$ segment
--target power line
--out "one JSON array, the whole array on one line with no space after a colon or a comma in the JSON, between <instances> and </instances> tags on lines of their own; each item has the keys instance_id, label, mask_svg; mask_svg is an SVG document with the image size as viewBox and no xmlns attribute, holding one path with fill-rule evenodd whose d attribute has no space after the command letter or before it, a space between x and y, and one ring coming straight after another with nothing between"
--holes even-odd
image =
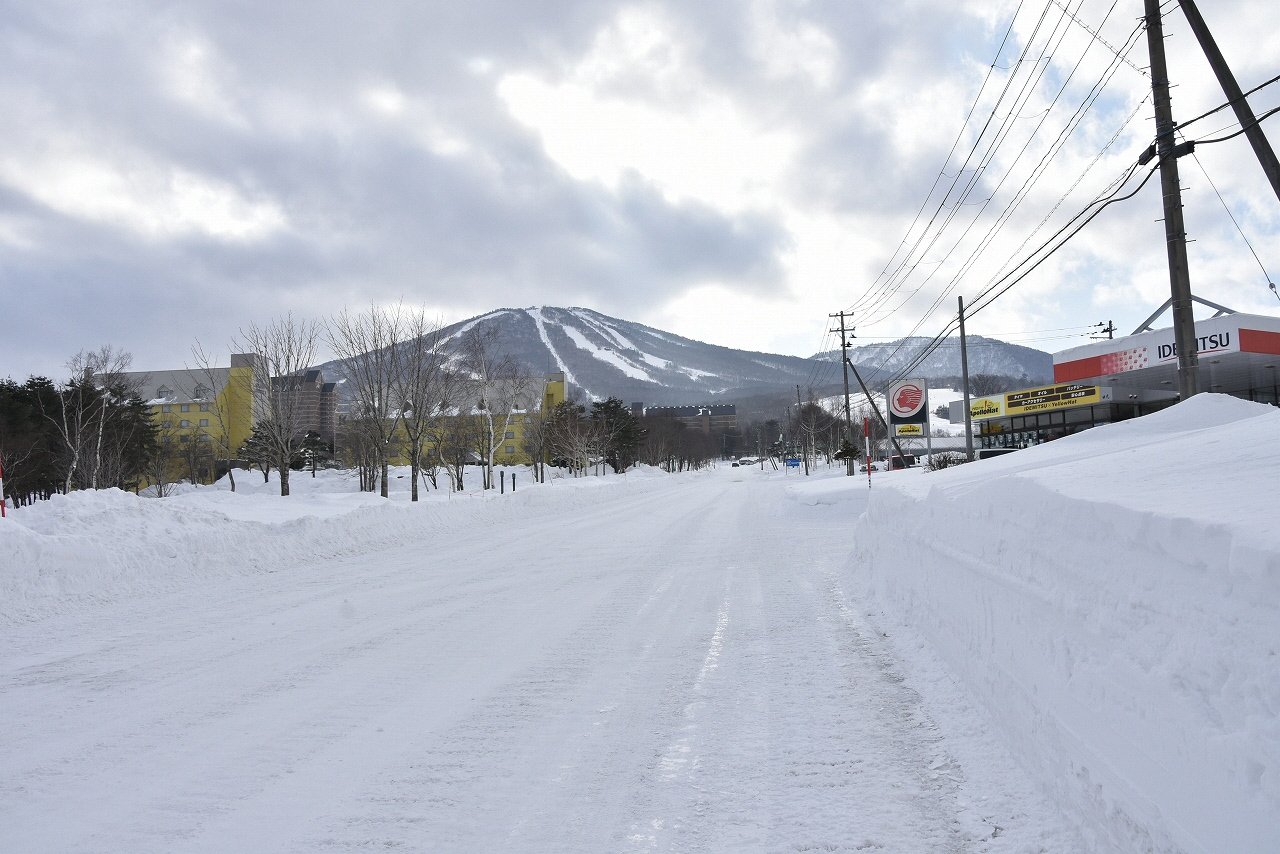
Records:
<instances>
[{"instance_id":1,"label":"power line","mask_svg":"<svg viewBox=\"0 0 1280 854\"><path fill-rule=\"evenodd\" d=\"M992 227L953 276L948 284L925 312L908 335L913 335L928 319L952 290L966 271L971 268L978 258L991 244L1043 174L1049 163L1065 145L1066 141L1082 121L1084 116L1097 100L1119 66L1114 59L1103 73L1102 79L1096 82L1052 145L1050 150L1033 169L1032 174L1028 177ZM1147 99L1145 97L1132 111L1118 130L1032 232L1028 234L996 273L997 278L1000 274L1053 215L1118 139ZM1141 31L1141 26L1137 26L1126 40L1126 52L1131 49ZM1077 69L1084 57L1083 53L1076 64ZM895 310L906 304L904 299ZM884 361L891 360L896 351Z\"/></svg>"},{"instance_id":2,"label":"power line","mask_svg":"<svg viewBox=\"0 0 1280 854\"><path fill-rule=\"evenodd\" d=\"M1196 140L1194 141L1197 146L1223 142L1245 133L1251 128L1255 126L1260 125L1262 121L1280 111L1280 107L1276 107L1268 111L1257 116L1253 122L1243 126L1235 132L1225 136L1215 138Z\"/></svg>"},{"instance_id":3,"label":"power line","mask_svg":"<svg viewBox=\"0 0 1280 854\"><path fill-rule=\"evenodd\" d=\"M1109 195L1101 195L1079 212L1000 281L984 289L968 308L966 315L971 317L989 305L1032 272L1064 245L1107 207L1117 202L1131 198L1141 190L1155 173L1159 166L1153 166L1138 186L1131 192L1123 196L1117 196L1137 170L1136 162L1114 183ZM891 376L890 380L906 376L912 371L957 328L959 319L957 315L951 319L941 332L908 364ZM1060 240L1057 239L1083 217L1084 219ZM1016 275L1017 270L1029 262L1030 266ZM1031 259L1041 252L1045 253L1032 264ZM1004 284L997 293L991 294L999 284Z\"/></svg>"},{"instance_id":4,"label":"power line","mask_svg":"<svg viewBox=\"0 0 1280 854\"><path fill-rule=\"evenodd\" d=\"M1248 248L1258 265L1266 282L1273 288L1272 281L1269 274L1240 225L1198 157L1193 150L1191 153L1193 158L1226 211L1233 224Z\"/></svg>"},{"instance_id":5,"label":"power line","mask_svg":"<svg viewBox=\"0 0 1280 854\"><path fill-rule=\"evenodd\" d=\"M1025 180L1003 212L974 251L970 255L953 278L952 285L945 289L939 297L921 319L916 328L924 322L950 290L961 275L973 265L1002 229L1006 221L1025 199L1046 169L1049 163L1057 154L1082 121L1085 115L1101 95L1102 91L1113 76L1119 65L1119 57L1109 65L1100 80L1094 83L1084 100L1077 108L1065 127L1051 145L1051 149L1032 170L1030 176ZM886 287L880 289L879 293L871 292L863 297L862 303L858 307L863 308L864 324L879 322L898 310L936 274L937 268L918 286L892 309L884 307L888 299L900 289L912 272L922 263L939 264L944 263L958 247L965 237L977 222L978 217L975 216L963 233L943 258L937 262L925 262L922 254L919 259L903 272L903 267L909 257L900 265L893 278L898 280L886 283ZM981 162L969 184L956 199L956 204L944 220L942 225L929 241L926 250L936 244L942 233L953 221L959 205L966 204L965 200L977 185L977 179L990 163L999 145L1007 138L1008 132L1007 122L997 133L997 139ZM999 191L1000 187L1010 176L1044 122L1041 121L1018 155L1005 172L992 196ZM1031 80L1024 82L1022 91L1015 100L1020 104L1027 99L1029 83L1037 82L1043 77L1044 71L1042 70ZM1142 29L1137 26L1126 41L1125 51L1130 50L1134 41ZM1051 107L1060 99L1071 79L1070 75L1053 99ZM1078 59L1072 72L1072 77L1087 53L1088 46ZM1062 43L1056 27L1049 37L1051 42L1056 38L1058 44ZM1041 53L1041 59L1047 54L1050 61L1054 53L1046 47ZM928 233L928 228L916 241L916 248ZM866 308L875 313L872 317L866 318ZM870 305L864 305L868 296L872 296ZM984 208L991 201L991 197L982 203ZM1114 2L1108 13L1108 17L1115 6ZM1023 242L1035 235L1033 231ZM1065 22L1065 17L1060 17L1059 22ZM915 255L915 247L909 255ZM1072 189L1079 184L1078 180ZM1132 116L1124 124L1132 120ZM1029 39L1028 47L1032 44ZM1106 148L1110 148L1110 142Z\"/></svg>"},{"instance_id":6,"label":"power line","mask_svg":"<svg viewBox=\"0 0 1280 854\"><path fill-rule=\"evenodd\" d=\"M1273 83L1280 81L1280 74L1272 78L1242 94L1239 98L1234 98L1210 110L1184 122L1179 123L1176 127L1180 130L1200 120L1216 113L1231 106L1237 102Z\"/></svg>"},{"instance_id":7,"label":"power line","mask_svg":"<svg viewBox=\"0 0 1280 854\"><path fill-rule=\"evenodd\" d=\"M1059 3L1058 0L1050 0L1061 8L1070 16L1071 20L1091 35L1094 39L1106 47L1119 59L1134 70L1143 75L1149 77L1149 73L1144 69L1139 67L1132 62L1099 34L1099 33L1092 29Z\"/></svg>"},{"instance_id":8,"label":"power line","mask_svg":"<svg viewBox=\"0 0 1280 854\"><path fill-rule=\"evenodd\" d=\"M893 263L893 259L898 255L897 249L871 288L866 292L847 309L852 312L861 311L871 301L871 311L880 302L897 289L894 282L916 253L938 217L947 206L947 202L959 182L961 177L968 169L968 165L978 151L987 132L996 118L1001 105L1011 89L1033 48L1039 33L1048 15L1051 4L1046 3L1014 66L1013 71L1006 80L987 117L950 185L942 196L937 207L915 241L894 270L885 280L885 273ZM962 202L971 190L974 180L972 176L967 186L956 199ZM911 231L919 218L918 214L899 246L899 251L910 237ZM1046 52L1042 48L1041 55L1035 60L1035 65L1039 65ZM929 199L933 197L933 188L925 200L924 207L928 206ZM1008 124L1008 117L1000 125L1001 129ZM1016 103L1014 108L1009 112L1014 113L1019 109ZM915 267L914 263L907 272L907 276ZM976 108L977 100L970 112L970 116ZM879 285L880 279L884 279L884 285ZM943 166L944 171L951 155ZM962 125L961 135L966 125ZM1015 22L1011 21L1010 30ZM936 236L930 245L937 240ZM934 190L938 186L935 181ZM948 216L949 221L953 214Z\"/></svg>"}]
</instances>

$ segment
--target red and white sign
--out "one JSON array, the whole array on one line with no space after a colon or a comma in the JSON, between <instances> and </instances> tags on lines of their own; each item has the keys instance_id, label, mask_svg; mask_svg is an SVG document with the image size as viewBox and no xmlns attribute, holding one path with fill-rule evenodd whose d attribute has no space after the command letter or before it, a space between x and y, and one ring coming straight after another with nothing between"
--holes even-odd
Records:
<instances>
[{"instance_id":1,"label":"red and white sign","mask_svg":"<svg viewBox=\"0 0 1280 854\"><path fill-rule=\"evenodd\" d=\"M899 419L910 419L917 414L926 403L927 391L923 383L918 380L905 380L894 383L890 388L888 398L892 414Z\"/></svg>"},{"instance_id":2,"label":"red and white sign","mask_svg":"<svg viewBox=\"0 0 1280 854\"><path fill-rule=\"evenodd\" d=\"M1177 365L1177 352L1172 328L1164 328L1113 340L1099 341L1062 351L1054 355L1054 383L1065 383L1102 378L1162 365ZM1197 351L1203 357L1237 352L1280 355L1280 318L1236 313L1195 322Z\"/></svg>"}]
</instances>

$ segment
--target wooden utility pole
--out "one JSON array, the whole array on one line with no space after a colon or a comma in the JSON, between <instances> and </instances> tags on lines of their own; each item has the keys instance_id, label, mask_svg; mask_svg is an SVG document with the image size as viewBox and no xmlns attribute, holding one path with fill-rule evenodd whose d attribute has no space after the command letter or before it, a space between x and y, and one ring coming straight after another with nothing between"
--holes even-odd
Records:
<instances>
[{"instance_id":1,"label":"wooden utility pole","mask_svg":"<svg viewBox=\"0 0 1280 854\"><path fill-rule=\"evenodd\" d=\"M1185 401L1199 392L1198 371L1198 347L1195 330L1177 156L1174 151L1176 125L1173 119L1159 0L1144 0L1156 127L1156 149L1159 158L1168 262L1170 278L1175 344L1178 359L1180 399Z\"/></svg>"},{"instance_id":2,"label":"wooden utility pole","mask_svg":"<svg viewBox=\"0 0 1280 854\"><path fill-rule=\"evenodd\" d=\"M903 461L905 466L905 456L885 417L880 413L879 408L872 397L871 393L859 373L856 366L846 357L845 361L863 392L873 413L886 432L886 434L897 454Z\"/></svg>"},{"instance_id":3,"label":"wooden utility pole","mask_svg":"<svg viewBox=\"0 0 1280 854\"><path fill-rule=\"evenodd\" d=\"M796 384L797 400L797 428L800 434L801 448L805 475L809 476L808 455L808 446L805 439L806 430L803 423L803 409L801 401L800 385Z\"/></svg>"},{"instance_id":4,"label":"wooden utility pole","mask_svg":"<svg viewBox=\"0 0 1280 854\"><path fill-rule=\"evenodd\" d=\"M842 362L844 389L844 401L846 436L846 440L851 447L852 443L852 429L848 367L848 352L849 342L846 334L845 317L845 312L841 311L828 317L838 317L840 322L839 332L841 336ZM854 463L851 457L846 460L847 476L854 476Z\"/></svg>"},{"instance_id":5,"label":"wooden utility pole","mask_svg":"<svg viewBox=\"0 0 1280 854\"><path fill-rule=\"evenodd\" d=\"M1237 82L1193 0L1180 0L1179 4L1240 123L1276 195L1280 200L1280 163Z\"/></svg>"},{"instance_id":6,"label":"wooden utility pole","mask_svg":"<svg viewBox=\"0 0 1280 854\"><path fill-rule=\"evenodd\" d=\"M963 395L964 418L966 445L966 458L971 462L974 458L974 454L971 423L970 389L967 358L967 345L965 327L965 318L963 296L958 296L959 314L959 326Z\"/></svg>"}]
</instances>

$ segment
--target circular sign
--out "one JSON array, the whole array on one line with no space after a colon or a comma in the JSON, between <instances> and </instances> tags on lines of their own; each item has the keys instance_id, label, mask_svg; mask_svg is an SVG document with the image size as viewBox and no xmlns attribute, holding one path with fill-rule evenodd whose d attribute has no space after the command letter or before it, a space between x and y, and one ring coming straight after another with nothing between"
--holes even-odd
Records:
<instances>
[{"instance_id":1,"label":"circular sign","mask_svg":"<svg viewBox=\"0 0 1280 854\"><path fill-rule=\"evenodd\" d=\"M892 394L890 403L895 415L906 418L915 415L919 410L923 402L924 396L924 391L918 384L907 382L897 387Z\"/></svg>"}]
</instances>

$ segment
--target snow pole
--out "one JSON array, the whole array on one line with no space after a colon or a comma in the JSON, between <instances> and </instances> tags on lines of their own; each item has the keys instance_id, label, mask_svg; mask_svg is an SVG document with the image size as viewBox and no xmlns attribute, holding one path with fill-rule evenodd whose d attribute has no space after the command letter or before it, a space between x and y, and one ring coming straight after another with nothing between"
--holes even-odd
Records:
<instances>
[{"instance_id":1,"label":"snow pole","mask_svg":"<svg viewBox=\"0 0 1280 854\"><path fill-rule=\"evenodd\" d=\"M872 478L871 473L870 440L869 418L864 416L864 435L865 455L868 477L868 488L871 489L871 482Z\"/></svg>"},{"instance_id":2,"label":"snow pole","mask_svg":"<svg viewBox=\"0 0 1280 854\"><path fill-rule=\"evenodd\" d=\"M6 517L4 493L3 490L3 480L2 463L0 463L0 518Z\"/></svg>"}]
</instances>

